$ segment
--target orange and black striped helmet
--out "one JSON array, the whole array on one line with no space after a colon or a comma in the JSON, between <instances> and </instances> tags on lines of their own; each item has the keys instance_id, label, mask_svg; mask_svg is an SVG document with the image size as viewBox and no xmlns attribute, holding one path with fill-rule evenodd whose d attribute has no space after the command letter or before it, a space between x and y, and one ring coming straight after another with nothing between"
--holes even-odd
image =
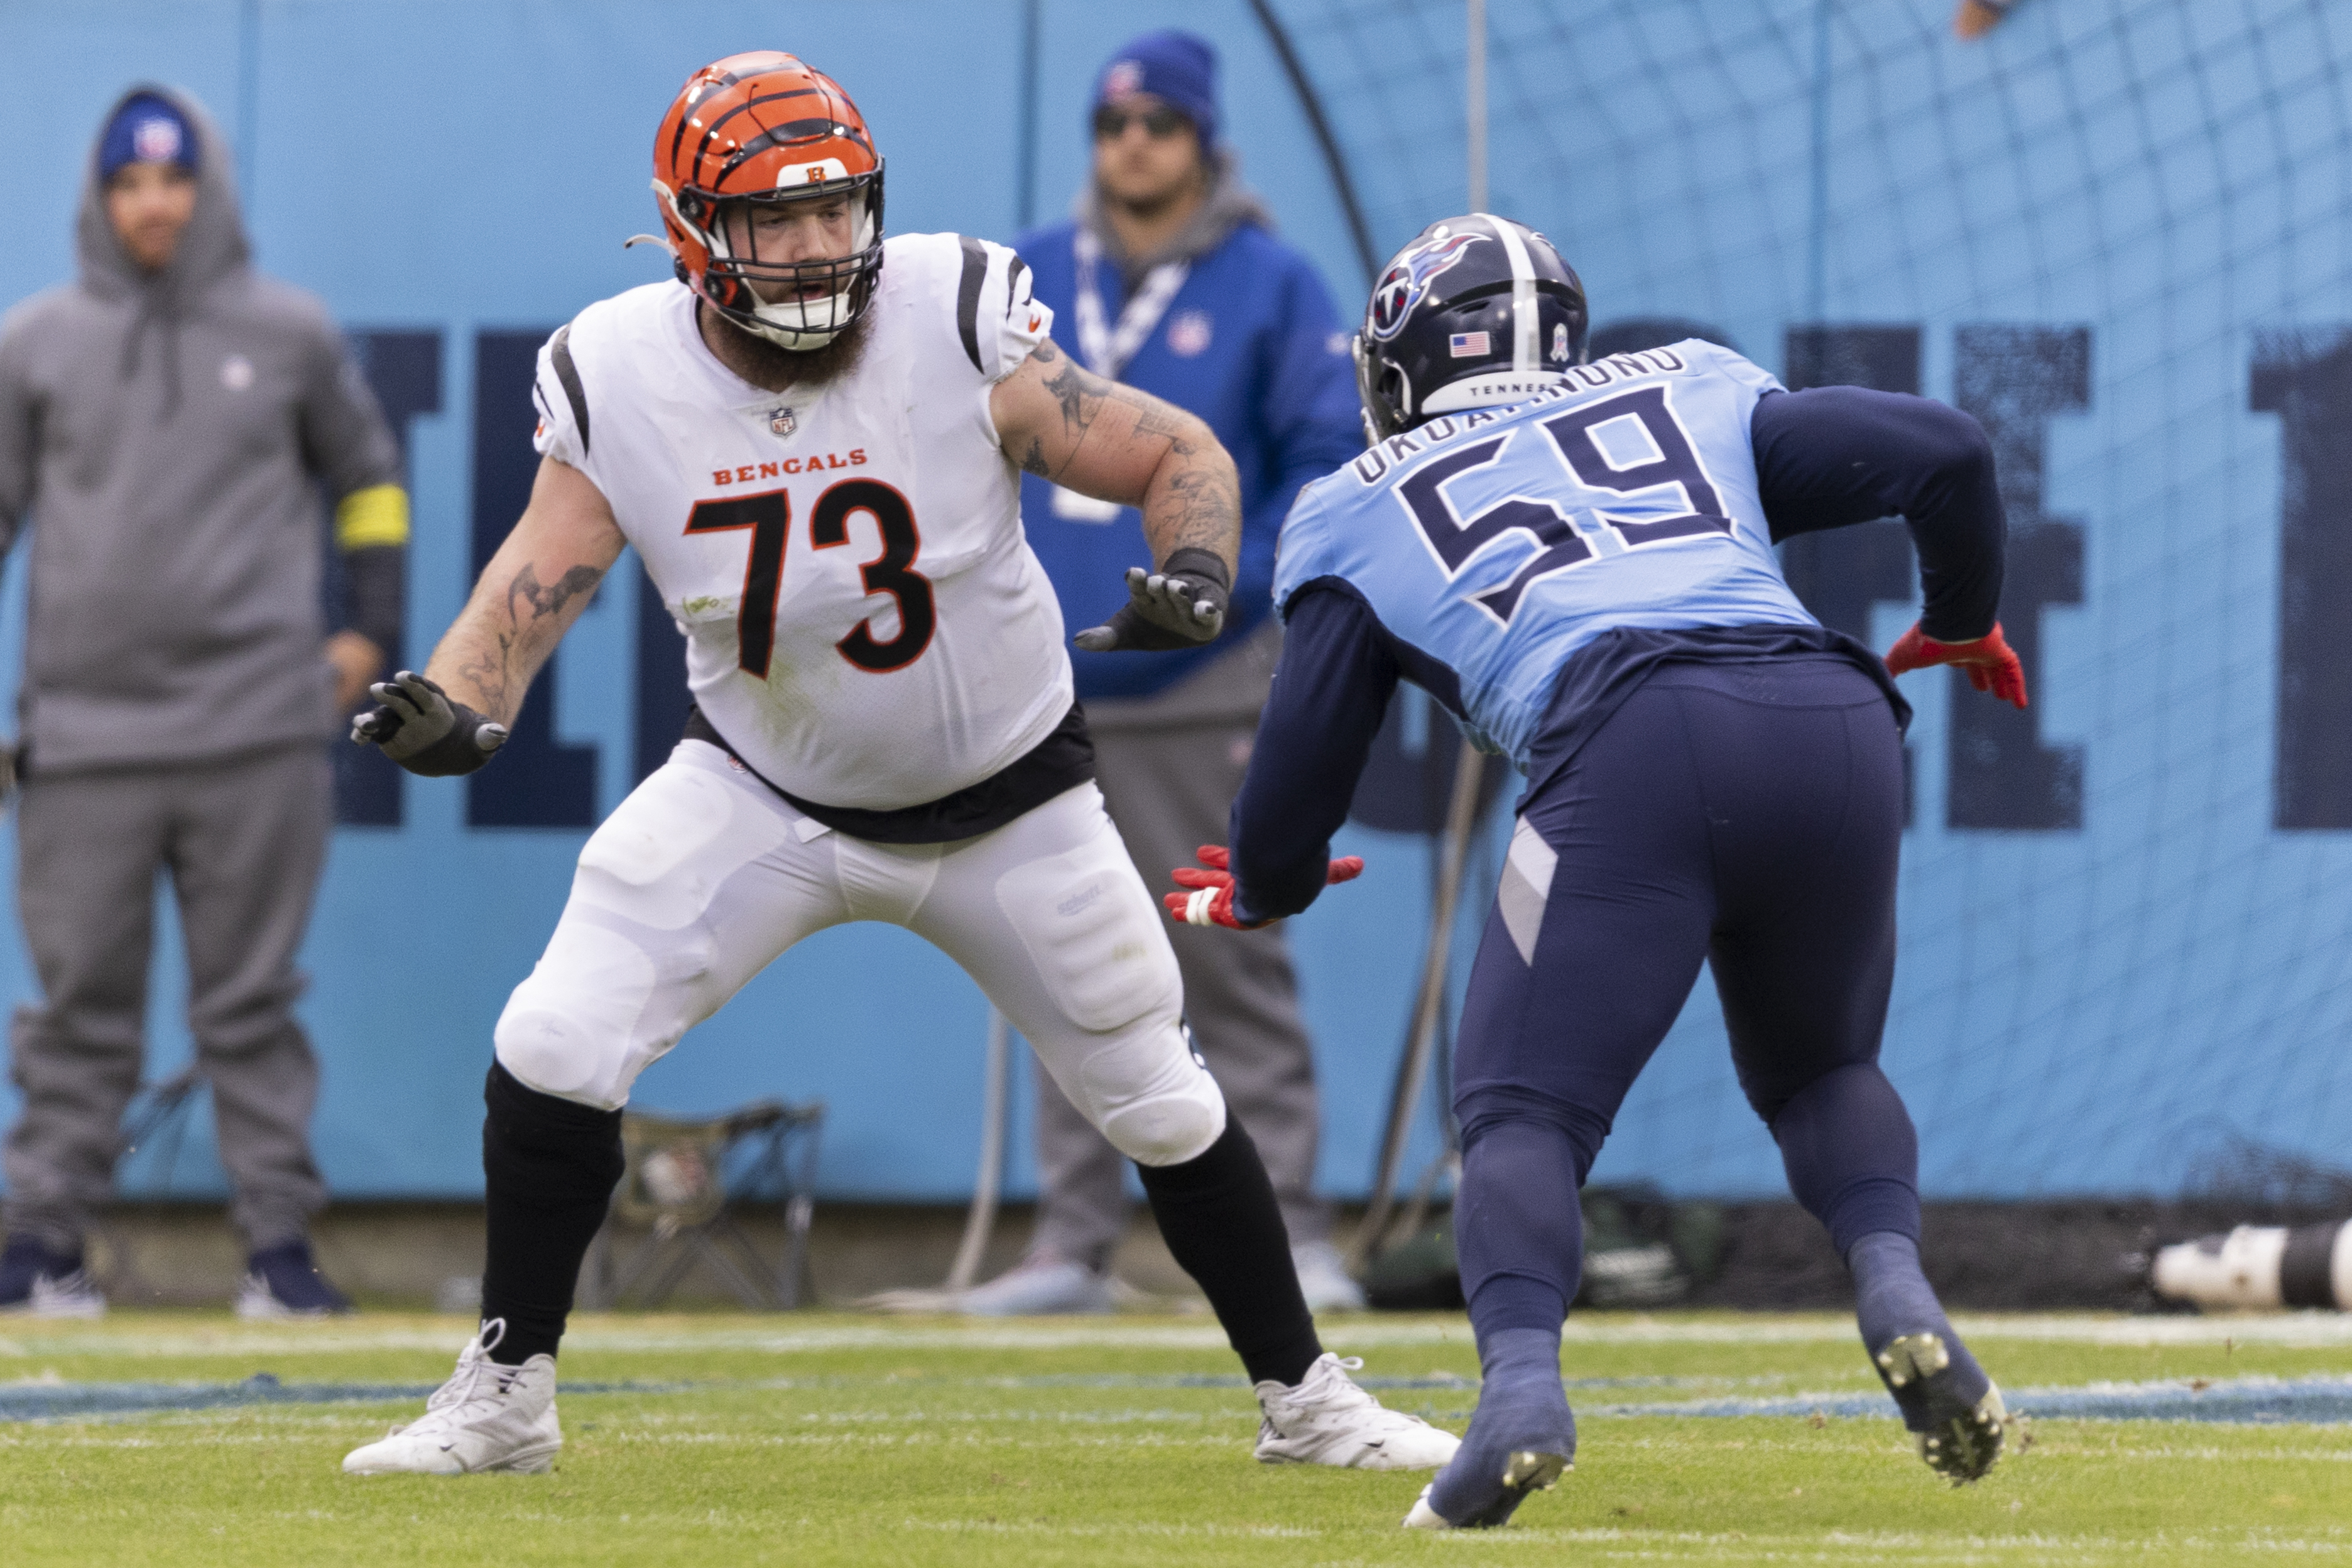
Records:
<instances>
[{"instance_id":1,"label":"orange and black striped helmet","mask_svg":"<svg viewBox=\"0 0 2352 1568\"><path fill-rule=\"evenodd\" d=\"M654 181L679 279L734 323L791 350L821 348L849 327L869 304L883 261L883 164L858 110L836 82L788 53L758 50L721 58L690 77L661 121L654 152ZM796 259L760 257L761 225L751 221L757 208L818 199L846 201L851 238L848 255Z\"/></svg>"}]
</instances>

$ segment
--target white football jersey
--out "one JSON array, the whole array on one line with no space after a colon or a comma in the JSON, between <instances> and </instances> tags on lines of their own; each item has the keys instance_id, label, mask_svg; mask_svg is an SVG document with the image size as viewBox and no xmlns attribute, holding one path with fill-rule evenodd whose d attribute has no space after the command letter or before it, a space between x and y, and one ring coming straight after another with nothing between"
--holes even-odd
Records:
<instances>
[{"instance_id":1,"label":"white football jersey","mask_svg":"<svg viewBox=\"0 0 2352 1568\"><path fill-rule=\"evenodd\" d=\"M590 306L542 349L538 365L539 451L583 470L603 493L688 640L688 683L706 717L755 771L793 795L821 805L887 811L934 801L990 777L1035 747L1066 716L1075 698L1057 598L1021 530L1018 475L993 428L988 395L1049 335L1051 310L1032 300L1026 266L1006 247L946 233L892 237L867 314L866 344L851 372L821 387L767 393L742 381L716 360L696 330L694 294L676 280L646 286Z\"/></svg>"}]
</instances>

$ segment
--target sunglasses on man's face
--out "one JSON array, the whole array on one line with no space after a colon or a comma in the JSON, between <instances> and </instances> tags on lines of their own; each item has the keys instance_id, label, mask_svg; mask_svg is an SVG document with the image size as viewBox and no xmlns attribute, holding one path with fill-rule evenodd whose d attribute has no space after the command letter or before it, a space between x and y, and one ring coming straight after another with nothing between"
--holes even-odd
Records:
<instances>
[{"instance_id":1,"label":"sunglasses on man's face","mask_svg":"<svg viewBox=\"0 0 2352 1568\"><path fill-rule=\"evenodd\" d=\"M1176 135L1190 123L1180 112L1163 106L1139 112L1131 112L1113 105L1105 105L1096 110L1093 119L1094 134L1099 140L1116 140L1124 135L1130 122L1139 121L1152 140L1164 140Z\"/></svg>"}]
</instances>

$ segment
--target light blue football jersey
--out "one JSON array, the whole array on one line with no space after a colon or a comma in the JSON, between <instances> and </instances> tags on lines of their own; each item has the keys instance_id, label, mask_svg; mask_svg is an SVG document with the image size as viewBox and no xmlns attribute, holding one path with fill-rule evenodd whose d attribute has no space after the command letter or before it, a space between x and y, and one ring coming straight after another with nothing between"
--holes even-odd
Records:
<instances>
[{"instance_id":1,"label":"light blue football jersey","mask_svg":"<svg viewBox=\"0 0 2352 1568\"><path fill-rule=\"evenodd\" d=\"M1700 340L1575 366L1570 383L1510 407L1442 416L1383 442L1301 492L1280 534L1274 595L1278 607L1308 582L1333 576L1350 584L1390 634L1456 673L1468 731L1481 746L1509 755L1523 772L1560 668L1579 648L1616 627L1677 629L1772 624L1818 626L1782 579L1761 502L1748 427L1757 400L1780 384L1739 354Z\"/></svg>"}]
</instances>

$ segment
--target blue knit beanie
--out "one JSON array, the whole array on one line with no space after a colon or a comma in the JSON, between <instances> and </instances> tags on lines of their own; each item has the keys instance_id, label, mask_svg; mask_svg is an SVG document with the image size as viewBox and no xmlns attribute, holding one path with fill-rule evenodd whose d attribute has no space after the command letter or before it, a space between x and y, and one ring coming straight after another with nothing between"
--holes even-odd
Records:
<instances>
[{"instance_id":1,"label":"blue knit beanie","mask_svg":"<svg viewBox=\"0 0 2352 1568\"><path fill-rule=\"evenodd\" d=\"M99 167L101 181L110 180L122 168L135 162L174 163L193 174L198 167L198 144L192 127L176 106L154 93L140 92L126 100L107 125L100 146Z\"/></svg>"},{"instance_id":2,"label":"blue knit beanie","mask_svg":"<svg viewBox=\"0 0 2352 1568\"><path fill-rule=\"evenodd\" d=\"M1216 54L1211 44L1189 33L1171 29L1150 32L1132 40L1115 54L1101 73L1091 110L1137 92L1153 94L1193 122L1204 149L1215 143L1218 126L1216 98Z\"/></svg>"}]
</instances>

